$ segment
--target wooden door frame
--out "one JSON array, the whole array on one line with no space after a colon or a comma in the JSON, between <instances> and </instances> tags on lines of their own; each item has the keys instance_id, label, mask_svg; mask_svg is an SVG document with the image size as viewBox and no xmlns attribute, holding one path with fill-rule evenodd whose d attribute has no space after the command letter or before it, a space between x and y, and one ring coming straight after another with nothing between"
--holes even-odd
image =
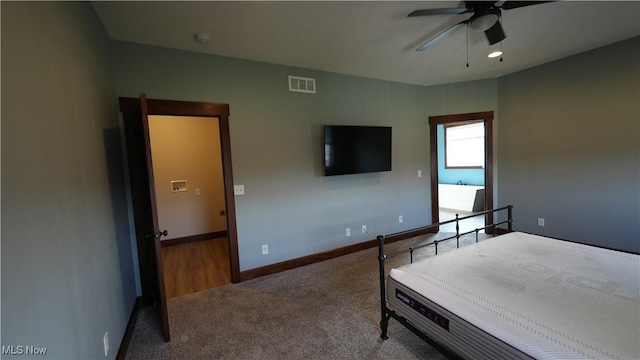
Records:
<instances>
[{"instance_id":1,"label":"wooden door frame","mask_svg":"<svg viewBox=\"0 0 640 360\"><path fill-rule=\"evenodd\" d=\"M229 123L229 104L147 99L147 115L192 116L218 118L219 122L224 188L226 203L227 225L227 235L229 246L231 281L235 283L241 282L239 263L236 220L235 199L233 188L233 179ZM153 263L151 257L151 249L148 241L136 231L136 241L138 248L138 254L143 305L147 306L153 303ZM139 98L120 97L119 102L125 124L140 118L141 111ZM141 204L136 204L134 191L138 191L136 184L132 184L132 189L134 220L138 224L137 217L142 216ZM134 146L136 141L141 139L127 139L127 147ZM128 149L128 154L134 149ZM135 165L130 162L130 168Z\"/></svg>"},{"instance_id":2,"label":"wooden door frame","mask_svg":"<svg viewBox=\"0 0 640 360\"><path fill-rule=\"evenodd\" d=\"M485 203L485 210L493 209L493 127L494 111L488 111L486 112L479 112L437 116L429 116L430 134L430 150L431 172L431 201L432 223L439 222L438 176L437 126L457 122L477 120L484 120L485 128L485 167L484 171ZM492 224L491 214L485 215L485 225ZM489 233L490 229L485 231Z\"/></svg>"}]
</instances>

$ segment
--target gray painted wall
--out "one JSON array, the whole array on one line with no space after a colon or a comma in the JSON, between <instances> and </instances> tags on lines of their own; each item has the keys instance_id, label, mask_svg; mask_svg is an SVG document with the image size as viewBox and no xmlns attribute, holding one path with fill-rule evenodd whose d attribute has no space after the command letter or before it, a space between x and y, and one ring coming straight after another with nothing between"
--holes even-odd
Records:
<instances>
[{"instance_id":1,"label":"gray painted wall","mask_svg":"<svg viewBox=\"0 0 640 360\"><path fill-rule=\"evenodd\" d=\"M121 143L114 83L111 68L108 37L89 3L42 2L38 3L2 2L2 245L1 278L2 346L34 346L47 348L47 356L2 356L2 358L29 358L88 359L104 358L103 337L107 330L110 338L109 359L115 357L136 297L136 292L123 172Z\"/></svg>"},{"instance_id":2,"label":"gray painted wall","mask_svg":"<svg viewBox=\"0 0 640 360\"><path fill-rule=\"evenodd\" d=\"M500 149L499 164L499 201L514 205L515 228L524 231L627 250L640 251L640 37L629 40L500 78L498 82L500 121L498 144ZM545 218L545 227L537 227L538 217Z\"/></svg>"},{"instance_id":3,"label":"gray painted wall","mask_svg":"<svg viewBox=\"0 0 640 360\"><path fill-rule=\"evenodd\" d=\"M428 116L463 112L496 110L497 80L446 85L430 88L242 60L113 41L114 64L118 96L135 96L144 91L148 98L229 103L231 113L230 122L234 183L245 185L246 194L236 197L240 269L245 270L373 239L379 235L431 224L430 200ZM324 177L322 167L322 124L378 125L393 126L393 171L380 173ZM287 75L317 78L317 95L288 92ZM269 255L261 255L261 244L269 244ZM361 234L361 225L367 225L369 234ZM345 237L346 227L351 227L352 236ZM398 215L403 215L404 223L398 223ZM418 170L422 170L423 177L417 178Z\"/></svg>"}]
</instances>

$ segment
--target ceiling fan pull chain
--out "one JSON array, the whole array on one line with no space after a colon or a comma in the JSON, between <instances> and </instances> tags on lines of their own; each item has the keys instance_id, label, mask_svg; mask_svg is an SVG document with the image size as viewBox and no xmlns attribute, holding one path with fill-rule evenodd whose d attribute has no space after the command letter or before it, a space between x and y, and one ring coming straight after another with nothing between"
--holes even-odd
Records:
<instances>
[{"instance_id":1,"label":"ceiling fan pull chain","mask_svg":"<svg viewBox=\"0 0 640 360\"><path fill-rule=\"evenodd\" d=\"M469 58L468 54L469 48L469 37L468 39L469 31L469 27L467 23L466 28L466 54L467 60L466 65L467 69L469 66L469 62L468 58Z\"/></svg>"},{"instance_id":2,"label":"ceiling fan pull chain","mask_svg":"<svg viewBox=\"0 0 640 360\"><path fill-rule=\"evenodd\" d=\"M500 41L500 46L501 50L500 48L501 53L500 60L498 61L502 62L503 60L502 53L503 55L503 50L502 45L503 41Z\"/></svg>"}]
</instances>

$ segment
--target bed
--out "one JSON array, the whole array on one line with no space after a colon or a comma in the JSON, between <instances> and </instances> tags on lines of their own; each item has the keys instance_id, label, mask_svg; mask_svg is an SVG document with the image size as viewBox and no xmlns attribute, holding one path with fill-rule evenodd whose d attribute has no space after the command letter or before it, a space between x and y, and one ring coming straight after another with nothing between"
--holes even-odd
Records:
<instances>
[{"instance_id":1,"label":"bed","mask_svg":"<svg viewBox=\"0 0 640 360\"><path fill-rule=\"evenodd\" d=\"M382 339L388 338L388 322L392 317L449 356L472 359L640 359L640 255L512 231L511 206L489 211L508 210L507 233L460 247L447 253L412 262L417 246L389 254L384 254L384 244L404 233L379 236L380 286L382 318ZM392 269L385 274L385 259L408 253L409 263ZM444 241L458 241L463 234L456 233L453 237L420 245L420 247L436 246ZM487 227L495 230L499 223Z\"/></svg>"}]
</instances>

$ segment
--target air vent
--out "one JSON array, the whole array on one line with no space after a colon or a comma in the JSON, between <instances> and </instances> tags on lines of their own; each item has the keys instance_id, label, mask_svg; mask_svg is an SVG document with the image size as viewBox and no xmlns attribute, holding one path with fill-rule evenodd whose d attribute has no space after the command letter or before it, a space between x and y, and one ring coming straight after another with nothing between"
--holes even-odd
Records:
<instances>
[{"instance_id":1,"label":"air vent","mask_svg":"<svg viewBox=\"0 0 640 360\"><path fill-rule=\"evenodd\" d=\"M288 76L289 82L289 91L295 92L312 93L316 93L316 86L315 79L295 76Z\"/></svg>"}]
</instances>

